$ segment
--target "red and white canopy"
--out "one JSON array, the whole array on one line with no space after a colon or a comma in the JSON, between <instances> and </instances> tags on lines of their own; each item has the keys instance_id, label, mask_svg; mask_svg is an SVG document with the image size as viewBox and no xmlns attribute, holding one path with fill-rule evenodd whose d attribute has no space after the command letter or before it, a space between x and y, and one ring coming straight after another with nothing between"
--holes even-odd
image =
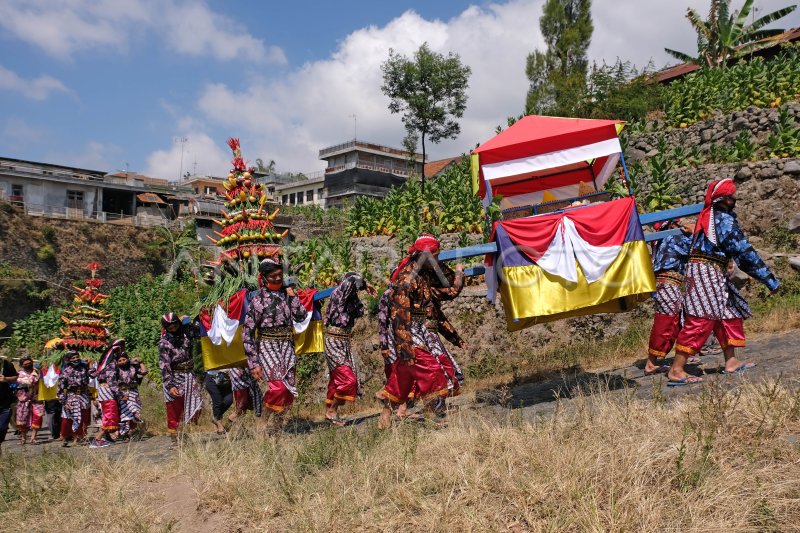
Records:
<instances>
[{"instance_id":1,"label":"red and white canopy","mask_svg":"<svg viewBox=\"0 0 800 533\"><path fill-rule=\"evenodd\" d=\"M487 206L493 196L503 195L501 206L504 209L575 197L601 190L618 164L621 151L618 135L624 125L622 121L533 116L523 118L507 129L472 151L473 191L481 196Z\"/></svg>"}]
</instances>

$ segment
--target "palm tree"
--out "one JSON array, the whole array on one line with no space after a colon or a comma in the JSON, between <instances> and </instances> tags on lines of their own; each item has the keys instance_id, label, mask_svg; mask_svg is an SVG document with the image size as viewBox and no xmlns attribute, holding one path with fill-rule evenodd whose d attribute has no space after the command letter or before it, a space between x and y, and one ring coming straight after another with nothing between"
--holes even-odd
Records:
<instances>
[{"instance_id":1,"label":"palm tree","mask_svg":"<svg viewBox=\"0 0 800 533\"><path fill-rule=\"evenodd\" d=\"M711 67L720 66L724 67L730 59L748 54L768 44L758 41L782 33L783 29L764 29L765 26L784 17L795 10L797 6L793 5L776 10L747 24L747 19L752 9L754 0L746 0L739 11L730 12L730 0L711 0L708 19L704 21L694 9L688 8L686 16L697 33L698 56L694 57L665 47L665 52L682 61Z\"/></svg>"}]
</instances>

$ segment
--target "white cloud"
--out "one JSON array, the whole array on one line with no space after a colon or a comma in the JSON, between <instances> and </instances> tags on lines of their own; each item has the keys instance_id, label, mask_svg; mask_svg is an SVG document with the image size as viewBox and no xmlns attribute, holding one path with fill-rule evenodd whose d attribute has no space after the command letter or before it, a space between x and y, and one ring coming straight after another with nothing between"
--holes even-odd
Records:
<instances>
[{"instance_id":1,"label":"white cloud","mask_svg":"<svg viewBox=\"0 0 800 533\"><path fill-rule=\"evenodd\" d=\"M262 40L252 36L227 16L215 12L204 2L181 2L177 0L5 0L0 3L0 26L11 36L40 48L47 54L62 60L70 60L76 53L84 50L110 47L121 51L126 50L132 37L146 30L161 35L166 47L180 54L195 56L209 56L223 61L240 58L255 62L286 63L286 58L281 49L275 46L267 46Z\"/></svg>"},{"instance_id":2,"label":"white cloud","mask_svg":"<svg viewBox=\"0 0 800 533\"><path fill-rule=\"evenodd\" d=\"M512 0L505 3L471 7L449 20L426 20L410 10L381 27L373 26L356 30L344 38L330 57L305 64L276 79L251 78L247 87L220 82L205 85L198 100L198 122L183 116L183 124L204 132L220 132L219 137L232 135L241 137L244 154L251 158L276 159L280 170L312 171L325 166L318 158L318 149L353 138L353 113L357 116L358 138L400 147L404 132L400 116L388 113L388 100L381 92L381 66L390 48L409 56L426 40L435 52L456 52L472 69L467 110L460 122L462 134L455 140L428 147L429 160L462 153L493 136L496 125L504 125L506 117L522 112L528 85L524 70L527 54L544 46L538 23L544 0ZM589 59L612 62L619 56L642 66L652 57L659 67L668 61L664 46L690 51L696 41L684 16L686 7L683 2L624 0L597 0L593 3L594 33ZM764 13L781 6L780 0L764 0L759 3ZM705 13L707 0L691 0L691 5ZM794 14L781 24L798 25Z\"/></svg>"},{"instance_id":3,"label":"white cloud","mask_svg":"<svg viewBox=\"0 0 800 533\"><path fill-rule=\"evenodd\" d=\"M207 134L194 131L187 131L183 136L188 140L184 143L174 141L169 148L153 152L147 158L146 167L143 173L149 176L173 180L177 180L180 175L188 172L200 175L227 175L231 165L230 161L231 157L224 139L213 139Z\"/></svg>"},{"instance_id":4,"label":"white cloud","mask_svg":"<svg viewBox=\"0 0 800 533\"><path fill-rule=\"evenodd\" d=\"M0 90L5 90L19 93L27 98L38 101L46 100L52 92L60 92L69 93L68 89L61 81L48 75L43 75L27 80L21 77L14 72L0 65Z\"/></svg>"},{"instance_id":5,"label":"white cloud","mask_svg":"<svg viewBox=\"0 0 800 533\"><path fill-rule=\"evenodd\" d=\"M199 109L208 123L242 137L243 150L252 157L274 158L282 170L315 170L325 165L317 159L318 149L352 138L354 113L357 117L358 138L399 147L404 134L400 116L390 114L387 108L388 100L381 92L381 63L386 60L389 48L409 56L425 41L433 50L444 53L455 51L472 70L467 111L462 121L462 133L458 140L445 142L437 148L428 145L429 153L436 157L469 150L473 143L490 138L496 125L504 121L506 116L518 113L523 105L527 83L524 72L525 57L541 40L537 32L531 32L531 14L540 5L539 1L517 1L485 8L471 7L450 21L428 21L410 10L381 28L373 26L355 31L346 37L330 58L304 65L280 80L257 80L244 90L221 83L206 85L198 102Z\"/></svg>"}]
</instances>

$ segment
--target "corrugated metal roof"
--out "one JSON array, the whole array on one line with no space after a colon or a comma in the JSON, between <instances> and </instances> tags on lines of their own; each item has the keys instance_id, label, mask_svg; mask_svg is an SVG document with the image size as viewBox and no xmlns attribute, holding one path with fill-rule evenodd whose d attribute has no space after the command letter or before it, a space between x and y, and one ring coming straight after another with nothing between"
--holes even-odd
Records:
<instances>
[{"instance_id":1,"label":"corrugated metal roof","mask_svg":"<svg viewBox=\"0 0 800 533\"><path fill-rule=\"evenodd\" d=\"M143 193L137 194L137 198L140 202L147 203L166 204L157 194L150 192Z\"/></svg>"}]
</instances>

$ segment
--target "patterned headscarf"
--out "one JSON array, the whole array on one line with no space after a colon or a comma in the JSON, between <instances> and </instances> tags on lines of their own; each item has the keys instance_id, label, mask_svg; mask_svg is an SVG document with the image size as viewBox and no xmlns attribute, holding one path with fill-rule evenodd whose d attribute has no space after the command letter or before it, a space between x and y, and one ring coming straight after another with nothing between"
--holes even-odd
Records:
<instances>
[{"instance_id":1,"label":"patterned headscarf","mask_svg":"<svg viewBox=\"0 0 800 533\"><path fill-rule=\"evenodd\" d=\"M441 244L437 238L431 234L424 233L420 235L408 249L408 256L401 261L391 276L391 281L395 281L395 280L404 266L410 262L413 257L420 253L425 252L435 254L439 252Z\"/></svg>"},{"instance_id":2,"label":"patterned headscarf","mask_svg":"<svg viewBox=\"0 0 800 533\"><path fill-rule=\"evenodd\" d=\"M695 227L694 234L699 234L702 230L715 247L718 243L714 221L714 205L723 198L732 195L736 193L736 187L732 179L726 178L726 179L714 181L710 183L705 196L704 203L704 207L699 216Z\"/></svg>"}]
</instances>

